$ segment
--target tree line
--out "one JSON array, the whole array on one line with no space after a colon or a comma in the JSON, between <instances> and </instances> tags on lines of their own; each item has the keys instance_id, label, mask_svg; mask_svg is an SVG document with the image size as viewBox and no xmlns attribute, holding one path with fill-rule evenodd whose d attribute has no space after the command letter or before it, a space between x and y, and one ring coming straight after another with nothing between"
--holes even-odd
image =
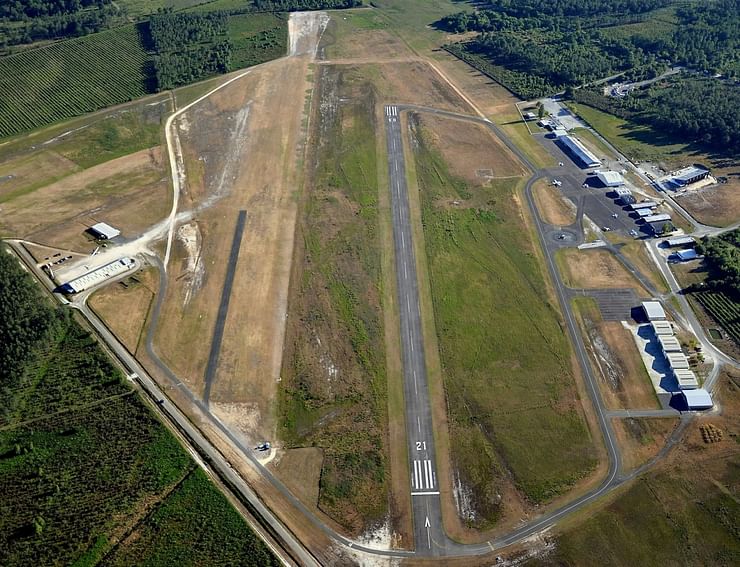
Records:
<instances>
[{"instance_id":1,"label":"tree line","mask_svg":"<svg viewBox=\"0 0 740 567\"><path fill-rule=\"evenodd\" d=\"M50 9L46 11L38 11L38 15L30 16L23 12L19 13L16 9L4 12L5 16L0 16L0 47L5 49L9 46L26 44L43 40L69 38L78 37L107 29L124 22L126 14L124 9L110 3L106 0L89 4L89 9ZM28 13L36 13L36 10L29 10ZM9 8L5 6L0 10Z\"/></svg>"},{"instance_id":2,"label":"tree line","mask_svg":"<svg viewBox=\"0 0 740 567\"><path fill-rule=\"evenodd\" d=\"M335 9L344 9L362 6L362 0L253 0L254 9L258 11L285 12L289 11L312 10Z\"/></svg>"},{"instance_id":3,"label":"tree line","mask_svg":"<svg viewBox=\"0 0 740 567\"><path fill-rule=\"evenodd\" d=\"M148 29L150 43L154 50L153 64L157 90L161 91L197 81L212 75L228 71L232 54L232 45L228 38L228 15L224 12L190 13L174 13L169 10L162 10L150 18Z\"/></svg>"},{"instance_id":4,"label":"tree line","mask_svg":"<svg viewBox=\"0 0 740 567\"><path fill-rule=\"evenodd\" d=\"M696 246L697 252L704 255L704 261L709 269L709 275L706 282L710 287L727 294L735 300L740 302L740 228L714 237L704 237Z\"/></svg>"},{"instance_id":5,"label":"tree line","mask_svg":"<svg viewBox=\"0 0 740 567\"><path fill-rule=\"evenodd\" d=\"M696 76L685 78L675 76L655 83L646 89L633 91L623 98L605 97L600 88L578 89L566 89L566 97L628 120L649 125L661 131L691 142L698 142L725 152L740 152L740 115L737 111L740 106L740 89L731 81Z\"/></svg>"},{"instance_id":6,"label":"tree line","mask_svg":"<svg viewBox=\"0 0 740 567\"><path fill-rule=\"evenodd\" d=\"M100 8L111 3L111 0L5 0L0 6L0 19L7 19L13 21L18 21L26 19L76 13L84 9L94 6Z\"/></svg>"},{"instance_id":7,"label":"tree line","mask_svg":"<svg viewBox=\"0 0 740 567\"><path fill-rule=\"evenodd\" d=\"M677 22L672 32L649 34L633 33L626 36L612 32L612 26L643 21L650 23L651 10L671 4L668 0L635 0L611 2L607 0L564 0L557 2L542 0L496 0L484 3L482 8L472 13L460 13L447 16L436 23L439 28L454 32L477 31L482 33L462 45L464 49L517 73L538 76L544 80L544 92L521 91L517 82L506 86L524 97L539 96L627 70L645 68L657 73L668 64L680 64L699 70L733 77L740 76L740 2L736 0L720 0L710 3L694 3L675 8Z\"/></svg>"}]
</instances>

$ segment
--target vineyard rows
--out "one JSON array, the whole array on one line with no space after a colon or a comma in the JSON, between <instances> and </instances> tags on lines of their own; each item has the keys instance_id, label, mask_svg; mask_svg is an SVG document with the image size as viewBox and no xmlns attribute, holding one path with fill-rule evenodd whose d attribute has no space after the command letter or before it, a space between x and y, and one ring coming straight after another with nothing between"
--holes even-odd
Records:
<instances>
[{"instance_id":1,"label":"vineyard rows","mask_svg":"<svg viewBox=\"0 0 740 567\"><path fill-rule=\"evenodd\" d=\"M732 337L734 341L740 344L740 305L722 292L708 291L697 293L696 295L702 305L709 313L720 325L725 332Z\"/></svg>"},{"instance_id":2,"label":"vineyard rows","mask_svg":"<svg viewBox=\"0 0 740 567\"><path fill-rule=\"evenodd\" d=\"M0 60L0 138L9 136L44 125L131 100L142 96L148 92L145 65L148 57L142 46L137 28L132 25L20 53Z\"/></svg>"}]
</instances>

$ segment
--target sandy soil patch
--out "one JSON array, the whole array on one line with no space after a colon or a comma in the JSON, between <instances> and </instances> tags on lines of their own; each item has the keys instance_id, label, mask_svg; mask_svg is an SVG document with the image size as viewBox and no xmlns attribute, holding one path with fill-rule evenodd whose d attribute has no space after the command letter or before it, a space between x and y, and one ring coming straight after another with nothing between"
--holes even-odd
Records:
<instances>
[{"instance_id":1,"label":"sandy soil patch","mask_svg":"<svg viewBox=\"0 0 740 567\"><path fill-rule=\"evenodd\" d=\"M487 185L492 178L520 176L526 172L513 154L484 126L474 123L440 117L422 113L420 117L421 126L425 128L430 141L441 154L453 174L473 186Z\"/></svg>"},{"instance_id":2,"label":"sandy soil patch","mask_svg":"<svg viewBox=\"0 0 740 567\"><path fill-rule=\"evenodd\" d=\"M138 272L132 276L98 291L91 296L88 302L90 306L103 320L113 333L131 353L136 354L139 345L141 332L148 316L151 304L158 287L158 276L155 269L146 269Z\"/></svg>"},{"instance_id":3,"label":"sandy soil patch","mask_svg":"<svg viewBox=\"0 0 740 567\"><path fill-rule=\"evenodd\" d=\"M160 148L151 148L113 160L68 176L52 184L16 198L2 206L3 212L0 227L4 233L56 246L67 247L89 252L90 239L84 235L85 229L99 221L105 221L118 227L126 237L133 237L164 216L167 208L167 182L162 166Z\"/></svg>"},{"instance_id":4,"label":"sandy soil patch","mask_svg":"<svg viewBox=\"0 0 740 567\"><path fill-rule=\"evenodd\" d=\"M558 265L561 269L561 275L565 284L570 287L591 289L598 288L635 288L640 295L647 295L647 293L639 283L609 251L596 249L586 250L579 250L571 248L560 250L557 254Z\"/></svg>"},{"instance_id":5,"label":"sandy soil patch","mask_svg":"<svg viewBox=\"0 0 740 567\"><path fill-rule=\"evenodd\" d=\"M546 180L540 180L533 185L533 195L540 215L543 220L548 223L557 226L566 226L574 223L576 219L576 207L571 201L565 198L559 190Z\"/></svg>"},{"instance_id":6,"label":"sandy soil patch","mask_svg":"<svg viewBox=\"0 0 740 567\"><path fill-rule=\"evenodd\" d=\"M188 177L186 194L181 200L181 209L198 208L196 221L201 237L200 254L203 277L200 289L191 285L192 257L181 238L175 242L168 292L157 334L156 347L173 370L199 396L203 391L203 380L231 248L238 211L247 211L246 226L234 275L234 285L210 401L215 404L240 404L248 416L229 410L221 419L250 438L274 438L274 396L279 377L296 206L293 193L298 187L295 165L299 147L308 59L294 58L263 65L186 112L188 128L180 134ZM202 175L192 177L188 168L194 163ZM260 416L256 423L250 420L253 415Z\"/></svg>"},{"instance_id":7,"label":"sandy soil patch","mask_svg":"<svg viewBox=\"0 0 740 567\"><path fill-rule=\"evenodd\" d=\"M677 201L693 216L702 223L717 226L727 226L740 220L740 179L732 179L730 182L694 191L689 191L678 197Z\"/></svg>"}]
</instances>

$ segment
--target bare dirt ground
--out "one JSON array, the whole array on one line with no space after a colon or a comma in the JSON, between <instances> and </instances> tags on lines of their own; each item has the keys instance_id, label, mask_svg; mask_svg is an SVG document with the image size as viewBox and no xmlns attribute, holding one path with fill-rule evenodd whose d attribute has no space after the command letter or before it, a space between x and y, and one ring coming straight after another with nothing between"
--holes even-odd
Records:
<instances>
[{"instance_id":1,"label":"bare dirt ground","mask_svg":"<svg viewBox=\"0 0 740 567\"><path fill-rule=\"evenodd\" d=\"M575 222L576 218L576 208L571 202L563 197L559 190L546 180L540 180L535 183L533 187L533 194L540 216L547 222L556 226L566 226Z\"/></svg>"},{"instance_id":2,"label":"bare dirt ground","mask_svg":"<svg viewBox=\"0 0 740 567\"><path fill-rule=\"evenodd\" d=\"M124 236L135 236L165 215L167 204L167 181L163 168L160 148L150 148L99 165L68 176L61 180L16 198L2 205L2 218L0 226L3 233L47 244L89 252L90 239L84 235L85 229L99 221L105 221L121 229Z\"/></svg>"},{"instance_id":3,"label":"bare dirt ground","mask_svg":"<svg viewBox=\"0 0 740 567\"><path fill-rule=\"evenodd\" d=\"M727 183L687 192L677 198L678 202L692 214L699 222L715 226L726 226L736 222L740 219L740 198L737 194L740 190L740 181L734 180Z\"/></svg>"},{"instance_id":4,"label":"bare dirt ground","mask_svg":"<svg viewBox=\"0 0 740 567\"><path fill-rule=\"evenodd\" d=\"M570 287L581 288L604 288L631 287L636 289L638 295L647 296L647 292L639 283L614 257L609 251L596 249L588 250L565 249L558 252L558 262L564 269L562 275L564 283Z\"/></svg>"},{"instance_id":5,"label":"bare dirt ground","mask_svg":"<svg viewBox=\"0 0 740 567\"><path fill-rule=\"evenodd\" d=\"M138 272L133 276L102 289L92 295L88 301L89 305L104 321L113 333L131 353L136 354L140 343L141 333L158 287L158 277L154 269L146 269ZM125 317L120 316L125 312Z\"/></svg>"},{"instance_id":6,"label":"bare dirt ground","mask_svg":"<svg viewBox=\"0 0 740 567\"><path fill-rule=\"evenodd\" d=\"M656 455L664 445L667 438L678 424L678 418L630 418L628 419L613 419L612 423L622 450L623 466L624 473L630 471L643 464Z\"/></svg>"},{"instance_id":7,"label":"bare dirt ground","mask_svg":"<svg viewBox=\"0 0 740 567\"><path fill-rule=\"evenodd\" d=\"M212 409L228 424L249 439L274 438L275 426L273 402L279 377L296 204L293 194L299 182L296 168L304 103L308 57L292 57L263 65L187 111L178 126L187 170L186 192L181 197L181 209L199 209L189 228L180 230L169 272L169 288L156 339L156 347L177 374L198 396L203 394L205 366L209 353L238 211L247 210L247 222L234 275L234 282L217 371L211 393ZM194 278L202 278L202 285L192 285ZM194 265L203 272L194 275Z\"/></svg>"}]
</instances>

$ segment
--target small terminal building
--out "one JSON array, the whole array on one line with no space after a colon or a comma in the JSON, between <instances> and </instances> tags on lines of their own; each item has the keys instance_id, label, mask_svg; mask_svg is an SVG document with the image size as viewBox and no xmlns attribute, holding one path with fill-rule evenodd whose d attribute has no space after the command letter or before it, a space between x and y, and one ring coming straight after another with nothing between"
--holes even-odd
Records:
<instances>
[{"instance_id":1,"label":"small terminal building","mask_svg":"<svg viewBox=\"0 0 740 567\"><path fill-rule=\"evenodd\" d=\"M675 353L681 353L682 351L680 344L678 340L675 336L667 336L658 336L658 341L664 354Z\"/></svg>"},{"instance_id":2,"label":"small terminal building","mask_svg":"<svg viewBox=\"0 0 740 567\"><path fill-rule=\"evenodd\" d=\"M693 165L674 172L671 177L673 182L680 187L685 187L693 183L695 183L706 178L709 174L709 170L700 166Z\"/></svg>"},{"instance_id":3,"label":"small terminal building","mask_svg":"<svg viewBox=\"0 0 740 567\"><path fill-rule=\"evenodd\" d=\"M680 389L683 390L695 389L699 388L699 383L697 378L694 372L690 370L684 369L677 369L672 371Z\"/></svg>"},{"instance_id":4,"label":"small terminal building","mask_svg":"<svg viewBox=\"0 0 740 567\"><path fill-rule=\"evenodd\" d=\"M677 236L679 237L668 238L665 242L668 247L675 247L694 246L695 242L694 238L690 236Z\"/></svg>"},{"instance_id":5,"label":"small terminal building","mask_svg":"<svg viewBox=\"0 0 740 567\"><path fill-rule=\"evenodd\" d=\"M560 146L572 157L576 164L584 168L589 168L601 166L601 161L592 153L576 138L568 135L558 135L556 139Z\"/></svg>"},{"instance_id":6,"label":"small terminal building","mask_svg":"<svg viewBox=\"0 0 740 567\"><path fill-rule=\"evenodd\" d=\"M682 395L689 410L703 410L710 409L714 406L710 395L708 391L704 389L696 388L698 389L689 389L682 391Z\"/></svg>"},{"instance_id":7,"label":"small terminal building","mask_svg":"<svg viewBox=\"0 0 740 567\"><path fill-rule=\"evenodd\" d=\"M123 257L91 271L60 286L60 292L71 294L78 293L102 283L106 280L122 274L134 268L136 264L135 259L128 257Z\"/></svg>"},{"instance_id":8,"label":"small terminal building","mask_svg":"<svg viewBox=\"0 0 740 567\"><path fill-rule=\"evenodd\" d=\"M120 231L104 222L100 222L87 229L97 240L109 240L114 238L120 235Z\"/></svg>"},{"instance_id":9,"label":"small terminal building","mask_svg":"<svg viewBox=\"0 0 740 567\"><path fill-rule=\"evenodd\" d=\"M653 236L658 237L668 234L672 233L675 229L674 225L669 221L660 221L658 222L648 222L644 225L647 229Z\"/></svg>"},{"instance_id":10,"label":"small terminal building","mask_svg":"<svg viewBox=\"0 0 740 567\"><path fill-rule=\"evenodd\" d=\"M635 203L636 199L630 190L625 187L619 187L615 189L615 193L619 202L624 205L630 205Z\"/></svg>"},{"instance_id":11,"label":"small terminal building","mask_svg":"<svg viewBox=\"0 0 740 567\"><path fill-rule=\"evenodd\" d=\"M657 207L658 203L651 201L642 201L638 203L631 204L629 208L634 211L645 209L651 209Z\"/></svg>"},{"instance_id":12,"label":"small terminal building","mask_svg":"<svg viewBox=\"0 0 740 567\"><path fill-rule=\"evenodd\" d=\"M674 335L672 324L670 322L663 320L658 320L650 322L656 337L670 337Z\"/></svg>"},{"instance_id":13,"label":"small terminal building","mask_svg":"<svg viewBox=\"0 0 740 567\"><path fill-rule=\"evenodd\" d=\"M645 314L648 320L652 322L655 321L666 321L667 317L665 312L662 306L659 301L646 301L642 303L642 307Z\"/></svg>"},{"instance_id":14,"label":"small terminal building","mask_svg":"<svg viewBox=\"0 0 740 567\"><path fill-rule=\"evenodd\" d=\"M596 173L597 177L600 181L605 187L622 187L625 183L624 179L620 173L613 171L597 171Z\"/></svg>"}]
</instances>

